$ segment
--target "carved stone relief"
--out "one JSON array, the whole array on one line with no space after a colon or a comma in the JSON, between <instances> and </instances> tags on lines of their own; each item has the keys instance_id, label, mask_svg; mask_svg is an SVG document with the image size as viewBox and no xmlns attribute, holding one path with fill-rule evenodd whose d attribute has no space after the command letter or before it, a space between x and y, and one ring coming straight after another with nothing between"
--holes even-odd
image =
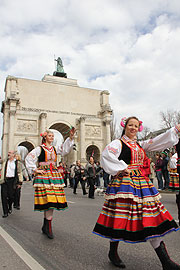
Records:
<instances>
[{"instance_id":1,"label":"carved stone relief","mask_svg":"<svg viewBox=\"0 0 180 270\"><path fill-rule=\"evenodd\" d=\"M85 136L88 137L101 137L101 128L100 126L90 125L86 125L85 128Z\"/></svg>"},{"instance_id":2,"label":"carved stone relief","mask_svg":"<svg viewBox=\"0 0 180 270\"><path fill-rule=\"evenodd\" d=\"M18 119L17 122L17 132L25 132L36 133L37 131L37 121L35 120L30 120Z\"/></svg>"}]
</instances>

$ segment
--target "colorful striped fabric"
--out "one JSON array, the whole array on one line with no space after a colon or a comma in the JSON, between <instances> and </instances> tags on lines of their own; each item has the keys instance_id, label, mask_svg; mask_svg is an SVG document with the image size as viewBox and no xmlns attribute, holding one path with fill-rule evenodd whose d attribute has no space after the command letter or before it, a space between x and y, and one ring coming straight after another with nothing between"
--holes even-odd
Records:
<instances>
[{"instance_id":1,"label":"colorful striped fabric","mask_svg":"<svg viewBox=\"0 0 180 270\"><path fill-rule=\"evenodd\" d=\"M56 166L52 165L52 172L51 170L51 166L49 165L44 165L46 166L41 166L37 168L40 170L45 170L46 172L46 173L42 175L40 174L35 175L34 181L33 182L33 186L36 187L46 187L48 188L53 186L57 188L58 187L59 187L63 188L65 185L63 179Z\"/></svg>"},{"instance_id":2,"label":"colorful striped fabric","mask_svg":"<svg viewBox=\"0 0 180 270\"><path fill-rule=\"evenodd\" d=\"M105 199L110 200L108 199L123 198L132 198L134 202L135 201L138 202L151 201L158 200L160 199L160 195L158 191L155 188L151 181L143 176L141 170L132 170L130 176L122 177L120 176L113 179L111 185L109 185L106 191L105 195Z\"/></svg>"},{"instance_id":3,"label":"colorful striped fabric","mask_svg":"<svg viewBox=\"0 0 180 270\"><path fill-rule=\"evenodd\" d=\"M178 158L177 161L177 166L180 167L180 158Z\"/></svg>"},{"instance_id":4,"label":"colorful striped fabric","mask_svg":"<svg viewBox=\"0 0 180 270\"><path fill-rule=\"evenodd\" d=\"M65 210L67 207L67 203L65 194L63 186L64 187L65 185L63 179L61 175L58 171L57 167L51 164L51 165L40 166L38 169L43 169L46 173L42 175L40 174L35 175L33 183L33 185L35 189L35 203L34 210L37 211L43 211L51 209L61 210Z\"/></svg>"},{"instance_id":5,"label":"colorful striped fabric","mask_svg":"<svg viewBox=\"0 0 180 270\"><path fill-rule=\"evenodd\" d=\"M155 237L160 237L172 231L178 230L178 226L160 201L160 195L150 180L142 175L141 170L132 170L130 176L122 177L115 177L112 182L108 187L105 196L105 203L95 226L93 233L97 234L115 241L123 241L133 243L143 242Z\"/></svg>"},{"instance_id":6,"label":"colorful striped fabric","mask_svg":"<svg viewBox=\"0 0 180 270\"><path fill-rule=\"evenodd\" d=\"M170 178L169 187L170 189L175 190L179 190L179 174L177 172L177 168L173 169L172 167L169 171Z\"/></svg>"}]
</instances>

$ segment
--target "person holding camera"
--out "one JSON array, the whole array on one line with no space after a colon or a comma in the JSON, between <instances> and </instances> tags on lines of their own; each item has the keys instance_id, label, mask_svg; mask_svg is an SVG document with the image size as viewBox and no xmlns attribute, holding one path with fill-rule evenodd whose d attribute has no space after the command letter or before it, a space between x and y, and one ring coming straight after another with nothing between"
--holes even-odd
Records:
<instances>
[{"instance_id":1,"label":"person holding camera","mask_svg":"<svg viewBox=\"0 0 180 270\"><path fill-rule=\"evenodd\" d=\"M85 175L85 170L83 166L81 164L80 160L78 160L76 166L74 167L75 179L75 183L73 193L76 194L77 194L76 191L78 183L80 182L82 188L83 194L84 195L88 194L87 193L85 187L86 180Z\"/></svg>"}]
</instances>

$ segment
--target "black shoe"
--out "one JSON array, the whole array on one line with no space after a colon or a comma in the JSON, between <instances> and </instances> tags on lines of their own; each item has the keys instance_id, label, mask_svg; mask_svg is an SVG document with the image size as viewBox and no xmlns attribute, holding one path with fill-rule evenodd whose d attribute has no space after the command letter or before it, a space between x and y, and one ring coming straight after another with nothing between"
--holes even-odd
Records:
<instances>
[{"instance_id":1,"label":"black shoe","mask_svg":"<svg viewBox=\"0 0 180 270\"><path fill-rule=\"evenodd\" d=\"M89 193L85 192L87 193L83 193L83 195L87 195Z\"/></svg>"},{"instance_id":2,"label":"black shoe","mask_svg":"<svg viewBox=\"0 0 180 270\"><path fill-rule=\"evenodd\" d=\"M9 215L10 214L12 213L12 209L10 208L8 211Z\"/></svg>"},{"instance_id":3,"label":"black shoe","mask_svg":"<svg viewBox=\"0 0 180 270\"><path fill-rule=\"evenodd\" d=\"M16 209L19 210L20 210L20 206L17 206Z\"/></svg>"},{"instance_id":4,"label":"black shoe","mask_svg":"<svg viewBox=\"0 0 180 270\"><path fill-rule=\"evenodd\" d=\"M180 265L179 265L172 261L167 252L164 242L163 241L159 244L161 245L157 248L155 250L160 260L163 267L163 270L180 270Z\"/></svg>"},{"instance_id":5,"label":"black shoe","mask_svg":"<svg viewBox=\"0 0 180 270\"><path fill-rule=\"evenodd\" d=\"M8 217L8 214L5 214L1 217L5 218Z\"/></svg>"},{"instance_id":6,"label":"black shoe","mask_svg":"<svg viewBox=\"0 0 180 270\"><path fill-rule=\"evenodd\" d=\"M73 192L73 194L78 194L75 192Z\"/></svg>"},{"instance_id":7,"label":"black shoe","mask_svg":"<svg viewBox=\"0 0 180 270\"><path fill-rule=\"evenodd\" d=\"M117 251L119 242L117 241L118 242L114 241L116 242L110 242L110 249L108 255L109 259L112 263L114 265L117 267L122 268L126 268L125 264L123 262L120 258Z\"/></svg>"},{"instance_id":8,"label":"black shoe","mask_svg":"<svg viewBox=\"0 0 180 270\"><path fill-rule=\"evenodd\" d=\"M109 252L108 256L113 265L115 265L117 267L122 268L126 268L125 264L123 262L120 258L115 256L115 255L110 252Z\"/></svg>"},{"instance_id":9,"label":"black shoe","mask_svg":"<svg viewBox=\"0 0 180 270\"><path fill-rule=\"evenodd\" d=\"M88 197L91 199L95 199L94 195L93 197Z\"/></svg>"}]
</instances>

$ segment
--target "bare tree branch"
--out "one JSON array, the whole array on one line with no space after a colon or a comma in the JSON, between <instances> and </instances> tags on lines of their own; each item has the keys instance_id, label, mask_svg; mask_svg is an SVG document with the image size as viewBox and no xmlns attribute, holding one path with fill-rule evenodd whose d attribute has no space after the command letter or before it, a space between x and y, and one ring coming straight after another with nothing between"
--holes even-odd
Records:
<instances>
[{"instance_id":1,"label":"bare tree branch","mask_svg":"<svg viewBox=\"0 0 180 270\"><path fill-rule=\"evenodd\" d=\"M143 140L147 140L148 138L149 133L150 135L150 128L149 128L145 126L144 125L143 131L138 134L138 139Z\"/></svg>"},{"instance_id":2,"label":"bare tree branch","mask_svg":"<svg viewBox=\"0 0 180 270\"><path fill-rule=\"evenodd\" d=\"M166 112L162 112L161 110L160 114L162 122L161 127L164 128L170 128L174 126L179 123L180 123L180 111L168 110Z\"/></svg>"}]
</instances>

